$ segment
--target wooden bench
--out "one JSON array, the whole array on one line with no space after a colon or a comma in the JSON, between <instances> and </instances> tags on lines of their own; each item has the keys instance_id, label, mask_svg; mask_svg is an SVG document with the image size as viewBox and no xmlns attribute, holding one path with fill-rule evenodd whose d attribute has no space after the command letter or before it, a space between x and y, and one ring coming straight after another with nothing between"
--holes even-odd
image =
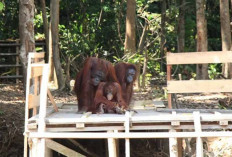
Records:
<instances>
[{"instance_id":1,"label":"wooden bench","mask_svg":"<svg viewBox=\"0 0 232 157\"><path fill-rule=\"evenodd\" d=\"M168 107L172 109L172 98L171 94L174 93L197 93L228 92L232 92L232 81L231 79L217 80L172 80L171 75L171 70L173 65L192 64L198 64L219 63L231 63L232 61L232 51L214 51L212 52L199 52L177 53L167 53L167 80L168 102Z\"/></svg>"}]
</instances>

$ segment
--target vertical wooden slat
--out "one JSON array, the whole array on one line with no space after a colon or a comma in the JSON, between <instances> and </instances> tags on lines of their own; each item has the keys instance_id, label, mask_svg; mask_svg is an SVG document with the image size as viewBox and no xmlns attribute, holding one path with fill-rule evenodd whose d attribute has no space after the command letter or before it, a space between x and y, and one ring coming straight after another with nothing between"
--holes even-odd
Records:
<instances>
[{"instance_id":1,"label":"vertical wooden slat","mask_svg":"<svg viewBox=\"0 0 232 157\"><path fill-rule=\"evenodd\" d=\"M178 154L178 157L182 157L183 155L183 146L182 148L183 142L183 138L177 138ZM181 130L177 130L177 132L181 132Z\"/></svg>"},{"instance_id":2,"label":"vertical wooden slat","mask_svg":"<svg viewBox=\"0 0 232 157\"><path fill-rule=\"evenodd\" d=\"M116 142L114 138L108 138L108 153L109 157L117 157L116 144ZM108 131L108 133L113 133L113 131Z\"/></svg>"},{"instance_id":3,"label":"vertical wooden slat","mask_svg":"<svg viewBox=\"0 0 232 157\"><path fill-rule=\"evenodd\" d=\"M125 115L126 120L125 121L125 125L124 123L125 127L125 132L128 133L129 133L130 125L130 112L127 111ZM130 157L130 142L129 138L126 138L125 141L125 155L126 157Z\"/></svg>"},{"instance_id":4,"label":"vertical wooden slat","mask_svg":"<svg viewBox=\"0 0 232 157\"><path fill-rule=\"evenodd\" d=\"M171 65L167 65L167 81L170 81L171 79L171 72L172 66ZM168 93L167 97L168 96L167 100L168 98L168 108L170 108L171 110L172 106L172 97L171 93ZM170 52L169 51L169 53L170 53Z\"/></svg>"},{"instance_id":5,"label":"vertical wooden slat","mask_svg":"<svg viewBox=\"0 0 232 157\"><path fill-rule=\"evenodd\" d=\"M194 121L195 132L199 133L200 136L201 130L202 132L200 118L200 113L199 111L195 111L194 113L193 111ZM203 157L203 147L202 138L199 136L198 138L197 136L196 143L196 156L199 157Z\"/></svg>"},{"instance_id":6,"label":"vertical wooden slat","mask_svg":"<svg viewBox=\"0 0 232 157\"><path fill-rule=\"evenodd\" d=\"M47 98L48 82L48 72L49 68L48 64L44 64L43 67L43 74L41 83L40 96L40 102L39 119L38 128L38 132L42 133L45 132L46 128L45 120L46 114L47 102ZM45 143L45 139L41 139L39 140L39 144L38 146L40 150L40 156L45 156L45 149L46 151Z\"/></svg>"},{"instance_id":7,"label":"vertical wooden slat","mask_svg":"<svg viewBox=\"0 0 232 157\"><path fill-rule=\"evenodd\" d=\"M47 90L48 96L52 104L55 111L58 112L58 107L57 107L52 95L49 89Z\"/></svg>"},{"instance_id":8,"label":"vertical wooden slat","mask_svg":"<svg viewBox=\"0 0 232 157\"><path fill-rule=\"evenodd\" d=\"M32 141L32 148L30 150L30 157L37 157L38 155L38 151L39 153L38 148L38 139L37 138L33 138Z\"/></svg>"},{"instance_id":9,"label":"vertical wooden slat","mask_svg":"<svg viewBox=\"0 0 232 157\"><path fill-rule=\"evenodd\" d=\"M119 147L119 139L115 139L116 147L116 156L119 157L120 150ZM114 133L118 133L119 131L118 130L114 130Z\"/></svg>"},{"instance_id":10,"label":"vertical wooden slat","mask_svg":"<svg viewBox=\"0 0 232 157\"><path fill-rule=\"evenodd\" d=\"M33 78L34 80L34 95L37 95L38 93L38 88L39 82L37 81L39 81L38 77ZM37 113L37 106L33 108L33 115L34 117ZM39 61L38 57L37 59L36 57L34 60L35 63Z\"/></svg>"},{"instance_id":11,"label":"vertical wooden slat","mask_svg":"<svg viewBox=\"0 0 232 157\"><path fill-rule=\"evenodd\" d=\"M25 135L24 141L25 139L24 144L24 157L27 157L28 147L27 148L28 143L26 134L28 131L27 124L28 126L29 110L29 94L30 84L31 68L31 58L29 54L28 62L27 75L26 82L27 80L26 85L26 96L25 111L25 130L24 137Z\"/></svg>"},{"instance_id":12,"label":"vertical wooden slat","mask_svg":"<svg viewBox=\"0 0 232 157\"><path fill-rule=\"evenodd\" d=\"M177 146L178 142L177 144L177 138L169 138L169 149L170 153L169 151L170 157L178 157L178 150ZM172 129L170 130L168 131L170 132L175 132L177 131Z\"/></svg>"},{"instance_id":13,"label":"vertical wooden slat","mask_svg":"<svg viewBox=\"0 0 232 157\"><path fill-rule=\"evenodd\" d=\"M169 138L169 143L170 157L178 157L178 139L176 138ZM172 115L175 120L177 118L175 118L177 114L176 111L172 111ZM176 132L176 130L175 129L171 129L171 130L168 131L170 132ZM174 124L177 123L175 124L179 124L178 121L173 121L176 123L173 123L170 124Z\"/></svg>"},{"instance_id":14,"label":"vertical wooden slat","mask_svg":"<svg viewBox=\"0 0 232 157\"><path fill-rule=\"evenodd\" d=\"M48 72L49 68L48 64L44 64L43 67L43 75L41 83L40 98L40 103L39 118L38 131L40 132L44 132L45 130L45 122L46 112L47 102L47 98L48 82Z\"/></svg>"}]
</instances>

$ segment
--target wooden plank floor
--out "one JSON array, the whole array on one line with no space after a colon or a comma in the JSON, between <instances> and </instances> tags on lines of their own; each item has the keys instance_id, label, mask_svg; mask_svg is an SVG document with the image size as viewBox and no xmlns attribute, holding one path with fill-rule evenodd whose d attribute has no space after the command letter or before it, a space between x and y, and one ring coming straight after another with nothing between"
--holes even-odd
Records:
<instances>
[{"instance_id":1,"label":"wooden plank floor","mask_svg":"<svg viewBox=\"0 0 232 157\"><path fill-rule=\"evenodd\" d=\"M126 120L126 114L91 114L87 115L83 114L77 114L77 108L76 104L66 104L62 105L59 105L59 112L54 112L50 106L47 110L47 116L45 120L46 124L46 129L53 132L72 131L98 131L121 130L125 130L124 124ZM167 129L194 129L194 120L193 113L189 112L185 113L179 113L175 111L174 114L169 110L162 109L158 112L156 108L152 109L136 109L137 113L131 113L130 120L131 125L130 130L158 130L156 131ZM200 113L202 126L202 129L232 129L232 112L228 113L210 112L206 113L202 112L204 113ZM33 131L37 130L38 119L38 115L37 115L29 119L29 123L32 132Z\"/></svg>"}]
</instances>

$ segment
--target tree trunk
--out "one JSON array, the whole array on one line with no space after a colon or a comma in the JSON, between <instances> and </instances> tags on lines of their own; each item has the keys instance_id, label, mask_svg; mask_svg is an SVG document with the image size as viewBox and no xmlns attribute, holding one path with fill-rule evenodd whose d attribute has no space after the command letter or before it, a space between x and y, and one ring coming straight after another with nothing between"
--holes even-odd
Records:
<instances>
[{"instance_id":1,"label":"tree trunk","mask_svg":"<svg viewBox=\"0 0 232 157\"><path fill-rule=\"evenodd\" d=\"M71 81L70 73L70 69L71 61L69 56L67 56L66 61L65 72L66 76L65 80L66 84L66 89L67 87L69 91L72 90L70 86L70 79Z\"/></svg>"},{"instance_id":2,"label":"tree trunk","mask_svg":"<svg viewBox=\"0 0 232 157\"><path fill-rule=\"evenodd\" d=\"M141 34L139 45L138 48L139 55L140 53L142 56L143 52L143 51L145 44L147 34L147 30L148 26L146 21L143 28L142 36ZM136 67L137 69L138 74L137 77L137 84L139 90L141 86L140 83L140 74L141 62L140 60ZM145 66L144 68L146 68Z\"/></svg>"},{"instance_id":3,"label":"tree trunk","mask_svg":"<svg viewBox=\"0 0 232 157\"><path fill-rule=\"evenodd\" d=\"M147 67L147 63L148 57L147 50L145 50L144 53L144 63L143 67L142 80L142 87L144 90L146 81L145 77L146 79Z\"/></svg>"},{"instance_id":4,"label":"tree trunk","mask_svg":"<svg viewBox=\"0 0 232 157\"><path fill-rule=\"evenodd\" d=\"M222 47L222 51L229 51L231 47L231 36L230 23L229 6L229 1L227 0L220 0L220 15L221 29ZM224 77L228 78L229 76L231 79L232 73L230 69L232 68L229 63L225 63L224 65L223 63L223 69L222 69Z\"/></svg>"},{"instance_id":5,"label":"tree trunk","mask_svg":"<svg viewBox=\"0 0 232 157\"><path fill-rule=\"evenodd\" d=\"M59 31L58 27L59 21L59 1L55 0L51 0L51 24L52 42L52 46L53 60L56 72L58 82L58 86L59 90L60 90L64 89L65 85L64 77L63 76L61 64L60 60L59 49Z\"/></svg>"},{"instance_id":6,"label":"tree trunk","mask_svg":"<svg viewBox=\"0 0 232 157\"><path fill-rule=\"evenodd\" d=\"M196 4L197 24L197 52L204 52L208 50L208 46L207 31L207 22L205 16L205 4L206 6L205 0L196 0ZM208 77L208 64L201 64L197 65L197 79L207 79Z\"/></svg>"},{"instance_id":7,"label":"tree trunk","mask_svg":"<svg viewBox=\"0 0 232 157\"><path fill-rule=\"evenodd\" d=\"M178 52L184 52L185 44L185 0L180 0L179 16L178 19L178 33L177 31L178 35Z\"/></svg>"},{"instance_id":8,"label":"tree trunk","mask_svg":"<svg viewBox=\"0 0 232 157\"><path fill-rule=\"evenodd\" d=\"M40 0L42 10L43 24L44 31L45 35L46 49L45 57L45 61L48 62L49 50L49 29L48 22L46 14L46 7L45 0Z\"/></svg>"},{"instance_id":9,"label":"tree trunk","mask_svg":"<svg viewBox=\"0 0 232 157\"><path fill-rule=\"evenodd\" d=\"M130 52L135 53L136 51L136 43L135 28L135 24L136 8L136 1L134 0L127 0L127 7L126 24L126 28L125 45L125 53Z\"/></svg>"},{"instance_id":10,"label":"tree trunk","mask_svg":"<svg viewBox=\"0 0 232 157\"><path fill-rule=\"evenodd\" d=\"M165 70L163 69L167 69L166 68L164 65L165 61L164 60L165 53L164 55L165 50L163 49L165 49L166 37L165 39L166 33L165 27L166 25L165 26L166 20L166 9L167 3L166 5L166 0L164 0L162 1L161 16L161 36L160 51L160 59L161 57L160 66L160 70L161 72Z\"/></svg>"},{"instance_id":11,"label":"tree trunk","mask_svg":"<svg viewBox=\"0 0 232 157\"><path fill-rule=\"evenodd\" d=\"M19 33L21 46L20 47L20 59L23 66L24 83L24 87L26 87L25 84L26 86L27 67L27 56L29 52L35 52L35 48L34 29L33 23L34 15L34 8L35 8L34 4L34 0L20 0L19 3Z\"/></svg>"},{"instance_id":12,"label":"tree trunk","mask_svg":"<svg viewBox=\"0 0 232 157\"><path fill-rule=\"evenodd\" d=\"M118 12L117 13L117 19L116 17L117 26L118 36L121 43L122 44L124 44L121 34L121 24L122 16L123 8L124 0L122 0L120 4L120 8Z\"/></svg>"}]
</instances>

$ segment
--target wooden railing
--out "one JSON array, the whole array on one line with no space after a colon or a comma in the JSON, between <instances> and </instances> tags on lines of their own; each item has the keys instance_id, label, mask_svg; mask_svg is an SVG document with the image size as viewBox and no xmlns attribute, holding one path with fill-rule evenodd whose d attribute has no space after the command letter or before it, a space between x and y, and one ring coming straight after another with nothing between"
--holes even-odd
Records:
<instances>
[{"instance_id":1,"label":"wooden railing","mask_svg":"<svg viewBox=\"0 0 232 157\"><path fill-rule=\"evenodd\" d=\"M168 101L168 107L172 109L171 99L172 101L171 94L174 93L195 93L214 92L232 92L232 80L226 79L228 80L172 80L171 77L171 71L172 65L191 64L197 64L218 63L231 63L232 61L232 51L215 51L211 52L199 52L177 53L167 53L167 79Z\"/></svg>"}]
</instances>

